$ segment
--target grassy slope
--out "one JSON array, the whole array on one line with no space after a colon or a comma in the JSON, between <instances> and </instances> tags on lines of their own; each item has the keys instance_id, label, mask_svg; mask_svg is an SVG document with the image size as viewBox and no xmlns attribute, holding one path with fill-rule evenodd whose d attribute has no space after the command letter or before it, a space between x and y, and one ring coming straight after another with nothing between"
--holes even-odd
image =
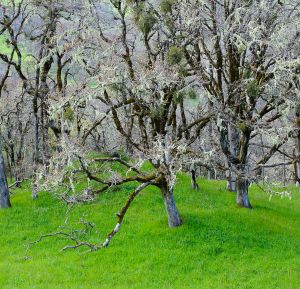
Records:
<instances>
[{"instance_id":1,"label":"grassy slope","mask_svg":"<svg viewBox=\"0 0 300 289\"><path fill-rule=\"evenodd\" d=\"M176 195L178 205L185 224L178 229L169 229L160 196L156 190L150 189L139 196L129 211L121 231L108 248L88 255L78 251L59 252L61 248L68 243L64 240L51 238L36 245L28 253L32 259L24 260L25 250L24 243L36 239L40 234L54 231L64 220L65 206L46 194L42 194L36 202L32 202L29 191L20 191L12 197L13 209L0 211L0 288L36 288L40 289L53 288L199 288L250 288L269 289L274 288L287 289L300 288L300 193L296 191L292 200L274 198L269 202L267 196L252 186L250 196L255 210L238 209L234 204L234 195L223 190L224 182L201 181L201 190L197 192L190 190L190 182L186 176L181 176ZM102 196L98 202L77 208L72 213L70 222L74 224L84 212L86 218L96 223L102 239L115 223L114 213L118 211L130 190L129 186L121 192L115 192Z\"/></svg>"}]
</instances>

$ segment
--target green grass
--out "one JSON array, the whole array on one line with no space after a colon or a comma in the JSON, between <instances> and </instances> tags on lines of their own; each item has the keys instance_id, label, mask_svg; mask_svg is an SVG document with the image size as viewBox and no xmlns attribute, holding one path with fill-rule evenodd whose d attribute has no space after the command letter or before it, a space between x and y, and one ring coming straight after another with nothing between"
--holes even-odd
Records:
<instances>
[{"instance_id":1,"label":"green grass","mask_svg":"<svg viewBox=\"0 0 300 289\"><path fill-rule=\"evenodd\" d=\"M28 288L32 289L89 288L147 288L195 288L199 289L216 288L300 289L300 192L294 188L293 200L275 197L271 200L255 186L251 187L250 198L255 209L251 210L236 208L234 194L225 192L225 182L200 180L201 188L198 192L190 190L190 181L187 176L181 175L176 190L176 200L184 222L180 228L172 229L167 228L167 220L159 192L151 188L141 194L130 208L120 231L108 248L84 255L83 250L60 252L61 248L68 244L66 240L55 238L49 238L34 246L26 254L24 245L44 234L57 230L58 226L64 223L66 206L44 192L37 201L31 201L29 190L19 190L12 198L13 208L0 211L0 289ZM90 238L94 242L98 236L103 240L106 234L115 224L116 220L114 215L122 206L132 187L128 185L122 192L115 191L101 196L97 202L75 208L70 215L70 224L75 227L81 216L97 225L98 235L93 234Z\"/></svg>"}]
</instances>

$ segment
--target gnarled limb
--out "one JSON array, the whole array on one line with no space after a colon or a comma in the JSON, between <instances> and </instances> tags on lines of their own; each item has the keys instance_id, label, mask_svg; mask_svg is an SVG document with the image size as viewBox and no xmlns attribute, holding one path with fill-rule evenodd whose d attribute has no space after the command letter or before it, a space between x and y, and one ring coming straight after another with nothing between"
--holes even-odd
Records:
<instances>
[{"instance_id":1,"label":"gnarled limb","mask_svg":"<svg viewBox=\"0 0 300 289\"><path fill-rule=\"evenodd\" d=\"M115 161L120 163L124 165L126 167L135 172L139 174L144 175L141 171L139 171L136 167L131 165L120 158L116 157L112 157L114 158L98 158L94 159L94 161L101 162L111 162Z\"/></svg>"},{"instance_id":2,"label":"gnarled limb","mask_svg":"<svg viewBox=\"0 0 300 289\"><path fill-rule=\"evenodd\" d=\"M62 252L69 249L76 249L82 247L88 247L90 252L98 250L107 247L110 243L112 239L119 231L125 216L131 204L141 191L150 185L157 185L156 179L152 178L154 179L144 183L139 186L131 193L122 209L117 215L118 219L117 223L115 227L107 236L104 242L97 244L92 243L85 241L80 241L76 235L78 233L82 232L82 230L72 230L71 232L67 232L61 231L40 236L36 241L29 243L29 245L33 245L39 243L44 239L50 237L62 236L74 242L74 245L68 245L62 248ZM87 230L91 231L93 229L93 225L89 222L83 222L84 226L84 230L85 234Z\"/></svg>"},{"instance_id":3,"label":"gnarled limb","mask_svg":"<svg viewBox=\"0 0 300 289\"><path fill-rule=\"evenodd\" d=\"M142 184L136 188L134 192L130 195L126 203L120 212L120 213L117 214L118 220L118 221L115 227L108 235L106 239L102 244L103 247L107 247L110 243L112 238L117 234L120 228L126 213L131 204L137 195L144 189L148 186L150 185L154 185L157 183L153 180L147 182Z\"/></svg>"}]
</instances>

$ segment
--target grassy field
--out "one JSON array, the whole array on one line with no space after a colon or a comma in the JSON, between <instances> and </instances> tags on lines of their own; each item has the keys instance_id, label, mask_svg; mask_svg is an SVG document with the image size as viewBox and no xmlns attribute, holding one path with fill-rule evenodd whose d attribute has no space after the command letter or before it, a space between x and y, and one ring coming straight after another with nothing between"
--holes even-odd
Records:
<instances>
[{"instance_id":1,"label":"grassy field","mask_svg":"<svg viewBox=\"0 0 300 289\"><path fill-rule=\"evenodd\" d=\"M295 188L292 200L273 197L270 202L267 195L254 186L251 189L250 196L254 209L250 210L237 208L234 203L235 195L224 191L225 182L200 180L201 188L198 192L190 190L190 179L183 174L176 189L176 198L184 223L182 227L169 230L161 198L158 191L150 188L139 196L130 209L119 234L112 242L110 247L93 253L84 254L84 250L59 252L69 242L59 238L48 238L32 247L27 253L25 244L36 239L42 234L56 231L59 225L64 224L66 207L48 194L42 193L38 200L33 202L30 197L30 191L25 189L17 191L12 197L13 208L0 211L0 289L28 288L32 289L89 288L146 288L191 288L204 289L208 288L271 289L300 289L300 192ZM132 188L128 186L120 192L116 191L104 195L96 202L76 208L70 213L69 226L76 227L81 216L97 225L97 231L88 238L95 242L99 236L102 241L106 234L114 225L116 220L114 215L121 207Z\"/></svg>"}]
</instances>

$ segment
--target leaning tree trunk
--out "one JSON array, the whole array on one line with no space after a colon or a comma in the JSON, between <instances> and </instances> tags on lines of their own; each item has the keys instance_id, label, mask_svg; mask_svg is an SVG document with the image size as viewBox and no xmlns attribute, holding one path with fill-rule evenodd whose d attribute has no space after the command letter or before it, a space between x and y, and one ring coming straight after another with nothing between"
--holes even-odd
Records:
<instances>
[{"instance_id":1,"label":"leaning tree trunk","mask_svg":"<svg viewBox=\"0 0 300 289\"><path fill-rule=\"evenodd\" d=\"M241 207L249 208L253 208L252 207L250 203L248 195L248 190L249 184L247 178L243 175L239 175L236 180L236 200L237 204Z\"/></svg>"},{"instance_id":2,"label":"leaning tree trunk","mask_svg":"<svg viewBox=\"0 0 300 289\"><path fill-rule=\"evenodd\" d=\"M176 205L174 197L173 188L169 187L166 181L164 181L160 187L164 201L165 208L168 216L168 221L169 227L176 227L181 225L182 223L182 221Z\"/></svg>"},{"instance_id":3,"label":"leaning tree trunk","mask_svg":"<svg viewBox=\"0 0 300 289\"><path fill-rule=\"evenodd\" d=\"M0 208L6 208L11 207L10 199L9 195L9 191L6 177L5 170L4 161L2 151L2 144L0 140Z\"/></svg>"}]
</instances>

